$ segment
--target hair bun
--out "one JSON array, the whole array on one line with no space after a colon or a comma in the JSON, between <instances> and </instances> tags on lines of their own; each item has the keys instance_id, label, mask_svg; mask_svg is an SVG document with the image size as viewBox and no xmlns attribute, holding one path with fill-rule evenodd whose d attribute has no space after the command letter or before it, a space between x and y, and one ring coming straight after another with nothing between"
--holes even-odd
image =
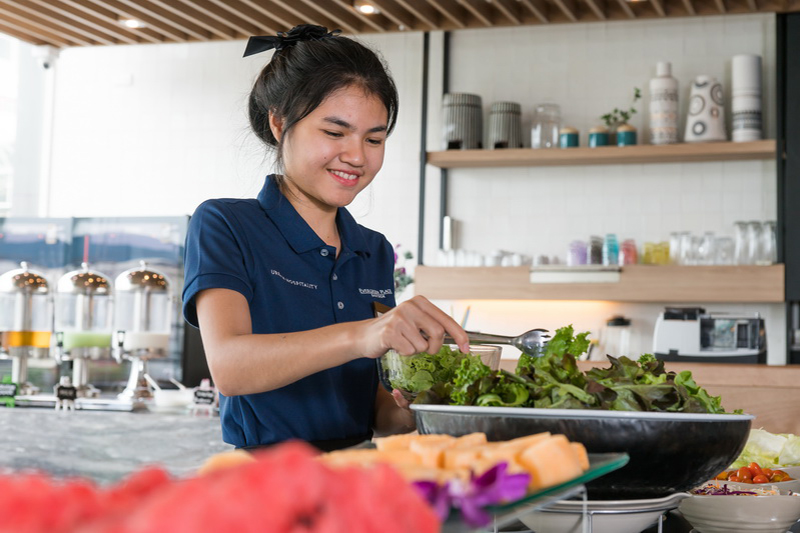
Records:
<instances>
[{"instance_id":1,"label":"hair bun","mask_svg":"<svg viewBox=\"0 0 800 533\"><path fill-rule=\"evenodd\" d=\"M280 32L275 36L251 36L248 40L243 57L245 57L273 49L277 51L290 47L301 41L308 41L321 40L335 37L342 31L338 29L329 32L326 27L310 24L303 24L296 26L287 32Z\"/></svg>"}]
</instances>

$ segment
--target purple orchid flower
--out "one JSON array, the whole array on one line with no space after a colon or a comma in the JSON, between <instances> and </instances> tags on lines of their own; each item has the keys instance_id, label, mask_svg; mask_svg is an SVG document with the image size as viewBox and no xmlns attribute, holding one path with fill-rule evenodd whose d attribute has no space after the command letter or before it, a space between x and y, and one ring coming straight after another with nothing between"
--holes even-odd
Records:
<instances>
[{"instance_id":1,"label":"purple orchid flower","mask_svg":"<svg viewBox=\"0 0 800 533\"><path fill-rule=\"evenodd\" d=\"M447 517L451 508L459 509L465 522L473 527L485 526L491 522L491 514L485 508L490 505L514 501L525 496L530 479L530 475L526 473L514 474L508 474L508 466L507 462L501 462L479 476L471 475L469 481L454 480L441 486L432 481L421 481L414 484L423 496L433 507L437 515L444 521Z\"/></svg>"}]
</instances>

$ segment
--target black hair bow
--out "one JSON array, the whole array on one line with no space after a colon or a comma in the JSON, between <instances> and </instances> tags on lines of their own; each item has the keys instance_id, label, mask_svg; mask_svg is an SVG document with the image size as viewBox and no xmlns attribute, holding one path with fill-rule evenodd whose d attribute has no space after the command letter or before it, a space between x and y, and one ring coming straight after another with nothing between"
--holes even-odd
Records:
<instances>
[{"instance_id":1,"label":"black hair bow","mask_svg":"<svg viewBox=\"0 0 800 533\"><path fill-rule=\"evenodd\" d=\"M289 32L280 32L275 36L251 36L248 41L246 47L243 57L245 57L273 49L277 51L290 47L301 41L305 41L320 40L334 37L342 32L339 29L328 32L327 28L321 26L309 24L304 24L293 27Z\"/></svg>"}]
</instances>

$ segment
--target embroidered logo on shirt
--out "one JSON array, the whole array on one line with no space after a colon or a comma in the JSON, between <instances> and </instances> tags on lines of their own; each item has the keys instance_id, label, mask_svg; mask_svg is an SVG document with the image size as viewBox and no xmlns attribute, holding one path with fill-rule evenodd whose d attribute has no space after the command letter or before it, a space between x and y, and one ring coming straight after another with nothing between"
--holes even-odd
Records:
<instances>
[{"instance_id":1,"label":"embroidered logo on shirt","mask_svg":"<svg viewBox=\"0 0 800 533\"><path fill-rule=\"evenodd\" d=\"M394 293L391 289L382 289L378 290L374 289L367 289L359 288L359 293L365 295L369 295L375 298L385 299L387 295Z\"/></svg>"},{"instance_id":2,"label":"embroidered logo on shirt","mask_svg":"<svg viewBox=\"0 0 800 533\"><path fill-rule=\"evenodd\" d=\"M273 275L277 276L287 283L306 288L312 289L316 289L319 287L315 284L312 284L300 281L291 280L286 278L279 272L273 269L269 271Z\"/></svg>"}]
</instances>

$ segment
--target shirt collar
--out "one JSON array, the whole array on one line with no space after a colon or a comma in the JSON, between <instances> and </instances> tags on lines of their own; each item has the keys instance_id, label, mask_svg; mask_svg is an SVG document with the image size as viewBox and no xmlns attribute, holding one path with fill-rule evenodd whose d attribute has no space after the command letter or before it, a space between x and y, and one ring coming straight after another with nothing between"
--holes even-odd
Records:
<instances>
[{"instance_id":1,"label":"shirt collar","mask_svg":"<svg viewBox=\"0 0 800 533\"><path fill-rule=\"evenodd\" d=\"M258 202L296 253L302 253L317 249L325 245L322 240L310 227L281 192L273 174L266 178L264 186L257 196ZM370 254L361 228L349 212L344 208L339 208L336 219L343 245L343 249L349 249L357 253Z\"/></svg>"}]
</instances>

